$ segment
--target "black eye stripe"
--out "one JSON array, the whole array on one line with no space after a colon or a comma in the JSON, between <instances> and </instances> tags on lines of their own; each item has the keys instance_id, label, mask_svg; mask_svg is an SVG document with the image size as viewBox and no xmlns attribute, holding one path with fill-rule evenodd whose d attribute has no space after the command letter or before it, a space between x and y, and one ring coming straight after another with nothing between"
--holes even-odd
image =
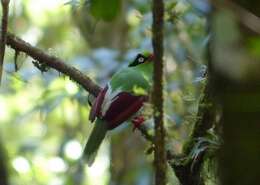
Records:
<instances>
[{"instance_id":1,"label":"black eye stripe","mask_svg":"<svg viewBox=\"0 0 260 185\"><path fill-rule=\"evenodd\" d=\"M145 63L149 58L150 57L147 57L141 54L138 54L135 59L134 62L133 61L130 65L129 63L129 67L137 66L137 65Z\"/></svg>"}]
</instances>

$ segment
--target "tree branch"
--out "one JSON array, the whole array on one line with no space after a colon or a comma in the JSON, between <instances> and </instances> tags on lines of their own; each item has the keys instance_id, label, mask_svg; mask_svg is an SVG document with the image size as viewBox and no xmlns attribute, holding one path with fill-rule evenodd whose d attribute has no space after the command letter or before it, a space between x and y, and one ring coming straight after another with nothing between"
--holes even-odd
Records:
<instances>
[{"instance_id":1,"label":"tree branch","mask_svg":"<svg viewBox=\"0 0 260 185\"><path fill-rule=\"evenodd\" d=\"M2 140L2 138L0 138L0 179L1 185L9 185L8 170L6 150L5 150Z\"/></svg>"},{"instance_id":2,"label":"tree branch","mask_svg":"<svg viewBox=\"0 0 260 185\"><path fill-rule=\"evenodd\" d=\"M153 14L153 21L152 28L153 36L152 40L155 58L154 66L153 79L153 87L152 98L154 110L153 115L155 123L155 136L154 140L155 148L154 156L155 164L155 185L166 185L166 171L167 163L166 159L165 140L164 118L163 101L163 41L164 9L164 4L163 0L153 0L153 6L152 10Z\"/></svg>"},{"instance_id":3,"label":"tree branch","mask_svg":"<svg viewBox=\"0 0 260 185\"><path fill-rule=\"evenodd\" d=\"M5 53L6 37L7 30L8 24L8 18L9 4L9 0L1 0L2 8L2 20L1 24L2 28L1 29L0 48L0 84L1 82L3 68L4 58ZM6 185L10 184L9 183L8 174L7 160L6 157L6 153L1 138L0 139L0 180L1 184Z\"/></svg>"},{"instance_id":4,"label":"tree branch","mask_svg":"<svg viewBox=\"0 0 260 185\"><path fill-rule=\"evenodd\" d=\"M7 40L6 44L8 45L12 48L17 51L26 53L28 55L39 62L39 63L44 64L50 67L55 69L60 72L68 76L73 80L79 84L87 91L95 96L97 96L100 90L100 87L94 83L91 79L74 67L67 65L65 62L58 58L54 56L49 55L37 48L33 46L12 34L8 33L7 34Z\"/></svg>"},{"instance_id":5,"label":"tree branch","mask_svg":"<svg viewBox=\"0 0 260 185\"><path fill-rule=\"evenodd\" d=\"M0 84L1 82L3 69L4 57L5 53L6 37L7 30L8 24L8 18L9 4L9 0L1 0L2 8L3 15L2 16L2 23L0 43Z\"/></svg>"}]
</instances>

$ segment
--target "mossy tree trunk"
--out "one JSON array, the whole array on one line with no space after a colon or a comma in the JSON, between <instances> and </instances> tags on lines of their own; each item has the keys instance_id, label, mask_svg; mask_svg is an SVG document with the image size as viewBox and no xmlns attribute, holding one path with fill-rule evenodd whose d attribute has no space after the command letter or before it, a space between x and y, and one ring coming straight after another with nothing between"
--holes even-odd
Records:
<instances>
[{"instance_id":1,"label":"mossy tree trunk","mask_svg":"<svg viewBox=\"0 0 260 185\"><path fill-rule=\"evenodd\" d=\"M218 160L219 164L220 180L222 185L229 185L233 184L246 185L254 185L259 184L260 148L260 59L259 54L252 54L255 47L249 44L252 42L259 42L259 32L256 33L258 25L253 21L254 14L260 17L260 2L252 0L240 0L222 4L220 3L215 4L215 10L212 15L211 28L213 32L212 36L211 48L213 75L212 81L216 97L216 101L220 106L221 112L220 119L220 123L223 128L222 136L224 143L220 150Z\"/></svg>"}]
</instances>

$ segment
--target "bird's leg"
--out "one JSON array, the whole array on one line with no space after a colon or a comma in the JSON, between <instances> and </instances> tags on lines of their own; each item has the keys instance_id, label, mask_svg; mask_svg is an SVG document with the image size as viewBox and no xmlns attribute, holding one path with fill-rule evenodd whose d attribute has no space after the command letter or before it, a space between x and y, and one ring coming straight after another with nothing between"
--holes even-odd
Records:
<instances>
[{"instance_id":1,"label":"bird's leg","mask_svg":"<svg viewBox=\"0 0 260 185\"><path fill-rule=\"evenodd\" d=\"M134 125L133 130L134 131L137 129L135 128L139 128L141 124L145 121L145 119L143 115L137 115L139 116L135 116L131 121L133 124Z\"/></svg>"}]
</instances>

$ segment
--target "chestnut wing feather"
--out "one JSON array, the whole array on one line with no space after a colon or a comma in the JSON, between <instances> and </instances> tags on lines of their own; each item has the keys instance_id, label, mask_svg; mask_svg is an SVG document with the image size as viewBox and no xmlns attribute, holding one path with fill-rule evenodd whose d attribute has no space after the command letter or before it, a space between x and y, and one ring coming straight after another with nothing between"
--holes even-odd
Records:
<instances>
[{"instance_id":1,"label":"chestnut wing feather","mask_svg":"<svg viewBox=\"0 0 260 185\"><path fill-rule=\"evenodd\" d=\"M121 92L117 94L114 99L110 106L106 112L103 118L106 122L108 125L108 129L112 129L118 126L135 114L143 105L143 103L147 100L146 96L135 96L130 93L126 92Z\"/></svg>"},{"instance_id":2,"label":"chestnut wing feather","mask_svg":"<svg viewBox=\"0 0 260 185\"><path fill-rule=\"evenodd\" d=\"M96 117L100 115L101 107L105 97L105 95L108 89L108 86L105 87L105 88L100 91L97 97L94 102L94 103L91 108L89 116L89 120L92 122L94 121Z\"/></svg>"}]
</instances>

